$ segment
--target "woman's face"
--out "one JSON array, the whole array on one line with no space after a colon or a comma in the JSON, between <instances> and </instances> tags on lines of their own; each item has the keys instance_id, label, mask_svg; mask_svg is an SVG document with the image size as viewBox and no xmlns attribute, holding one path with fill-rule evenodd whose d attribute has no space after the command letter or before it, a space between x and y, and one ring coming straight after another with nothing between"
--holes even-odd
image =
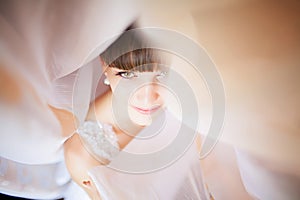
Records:
<instances>
[{"instance_id":1,"label":"woman's face","mask_svg":"<svg viewBox=\"0 0 300 200\"><path fill-rule=\"evenodd\" d=\"M114 98L118 98L118 102L122 102L127 108L130 119L136 124L141 126L145 126L151 124L151 115L155 113L164 107L165 91L165 87L161 84L166 81L167 77L167 70L165 69L156 70L152 72L141 72L137 71L123 70L115 68L107 67L106 70L106 75L110 85Z\"/></svg>"}]
</instances>

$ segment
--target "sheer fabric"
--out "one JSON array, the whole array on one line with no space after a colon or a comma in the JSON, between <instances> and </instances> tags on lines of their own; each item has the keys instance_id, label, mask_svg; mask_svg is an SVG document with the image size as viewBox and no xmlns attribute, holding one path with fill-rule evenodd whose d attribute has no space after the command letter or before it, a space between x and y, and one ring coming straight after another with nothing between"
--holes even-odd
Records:
<instances>
[{"instance_id":1,"label":"sheer fabric","mask_svg":"<svg viewBox=\"0 0 300 200\"><path fill-rule=\"evenodd\" d=\"M13 73L19 74L27 80L34 88L38 95L44 101L53 103L56 106L69 110L72 106L72 99L74 83L74 79L78 78L78 74L85 73L84 80L80 80L80 88L74 88L81 91L91 89L90 76L96 75L93 71L88 73L89 70L79 70L86 65L95 64L93 60L112 43L114 38L122 33L135 19L139 12L133 3L119 3L99 1L93 0L88 2L63 0L58 3L54 1L43 1L39 2L33 1L13 1L2 1L0 9L0 49L1 67L5 66ZM78 98L91 100L84 93Z\"/></svg>"},{"instance_id":2,"label":"sheer fabric","mask_svg":"<svg viewBox=\"0 0 300 200\"><path fill-rule=\"evenodd\" d=\"M32 165L24 164L0 157L0 192L6 194L21 197L35 199L56 199L61 198L68 187L70 182L70 178L67 172L67 170L63 162L53 163L54 164Z\"/></svg>"},{"instance_id":3,"label":"sheer fabric","mask_svg":"<svg viewBox=\"0 0 300 200\"><path fill-rule=\"evenodd\" d=\"M21 95L16 103L7 102L0 97L0 147L1 167L4 167L0 175L1 182L0 187L0 192L21 197L44 199L53 198L63 192L68 181L64 180L63 183L55 183L57 176L70 178L66 170L61 168L63 160L63 144L66 139L60 135L61 128L57 120L49 108L48 104L58 108L69 110L75 114L79 121L84 121L90 102L106 88L96 90L98 81L101 74L101 66L97 56L112 42L110 39L125 30L134 20L138 12L132 3L122 3L92 0L88 2L63 0L58 2L54 1L1 1L0 14L0 67L9 73L13 78ZM46 192L47 187L34 181L26 183L26 187L22 189L21 181L15 178L13 173L8 174L3 172L12 172L25 167L28 177L38 177L37 171L47 175L49 179L53 180L52 189ZM5 83L0 88L6 88Z\"/></svg>"},{"instance_id":4,"label":"sheer fabric","mask_svg":"<svg viewBox=\"0 0 300 200\"><path fill-rule=\"evenodd\" d=\"M245 187L249 194L251 195L256 199L265 199L282 200L284 199L295 200L299 199L300 195L300 190L299 192L300 185L300 181L298 177L272 169L272 167L268 165L266 161L258 159L250 154L240 150L236 150L237 159L242 180Z\"/></svg>"}]
</instances>

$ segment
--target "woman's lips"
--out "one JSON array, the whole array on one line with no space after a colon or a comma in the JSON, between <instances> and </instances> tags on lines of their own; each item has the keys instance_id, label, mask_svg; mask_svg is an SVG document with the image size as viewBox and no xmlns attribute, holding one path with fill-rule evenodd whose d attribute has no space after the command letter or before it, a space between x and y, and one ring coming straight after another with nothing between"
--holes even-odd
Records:
<instances>
[{"instance_id":1,"label":"woman's lips","mask_svg":"<svg viewBox=\"0 0 300 200\"><path fill-rule=\"evenodd\" d=\"M149 108L142 108L134 106L132 106L134 109L143 114L150 114L158 110L161 106L156 106Z\"/></svg>"}]
</instances>

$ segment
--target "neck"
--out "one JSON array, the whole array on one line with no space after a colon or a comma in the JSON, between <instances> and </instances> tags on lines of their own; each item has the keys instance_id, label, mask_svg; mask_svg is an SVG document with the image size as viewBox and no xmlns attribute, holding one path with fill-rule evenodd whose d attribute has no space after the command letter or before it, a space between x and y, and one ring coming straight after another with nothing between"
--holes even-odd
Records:
<instances>
[{"instance_id":1,"label":"neck","mask_svg":"<svg viewBox=\"0 0 300 200\"><path fill-rule=\"evenodd\" d=\"M109 124L112 125L116 133L122 133L122 130L120 129L119 128L115 121L113 114L112 103L113 94L112 94L111 90L109 90L107 91L95 100L95 102L91 105L88 116L88 119L93 120L97 120L103 123ZM130 133L134 135L139 132L142 128L137 126L135 131L133 131L137 133Z\"/></svg>"},{"instance_id":2,"label":"neck","mask_svg":"<svg viewBox=\"0 0 300 200\"><path fill-rule=\"evenodd\" d=\"M113 124L112 112L110 111L112 110L111 103L112 94L111 90L108 90L96 99L95 102L91 105L89 110L88 117L86 117L90 120L99 120L99 121L104 123Z\"/></svg>"}]
</instances>

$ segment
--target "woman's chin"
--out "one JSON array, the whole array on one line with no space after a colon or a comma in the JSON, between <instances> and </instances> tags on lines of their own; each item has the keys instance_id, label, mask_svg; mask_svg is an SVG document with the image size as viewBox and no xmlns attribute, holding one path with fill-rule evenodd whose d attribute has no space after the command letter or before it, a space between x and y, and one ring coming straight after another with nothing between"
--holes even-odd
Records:
<instances>
[{"instance_id":1,"label":"woman's chin","mask_svg":"<svg viewBox=\"0 0 300 200\"><path fill-rule=\"evenodd\" d=\"M145 127L151 125L152 121L152 119L150 115L147 119L143 119L139 118L140 119L134 119L133 122L134 123L139 126Z\"/></svg>"},{"instance_id":2,"label":"woman's chin","mask_svg":"<svg viewBox=\"0 0 300 200\"><path fill-rule=\"evenodd\" d=\"M133 113L135 114L130 114L130 118L133 123L139 126L142 126L143 127L151 125L152 121L152 119L151 115L145 114Z\"/></svg>"}]
</instances>

